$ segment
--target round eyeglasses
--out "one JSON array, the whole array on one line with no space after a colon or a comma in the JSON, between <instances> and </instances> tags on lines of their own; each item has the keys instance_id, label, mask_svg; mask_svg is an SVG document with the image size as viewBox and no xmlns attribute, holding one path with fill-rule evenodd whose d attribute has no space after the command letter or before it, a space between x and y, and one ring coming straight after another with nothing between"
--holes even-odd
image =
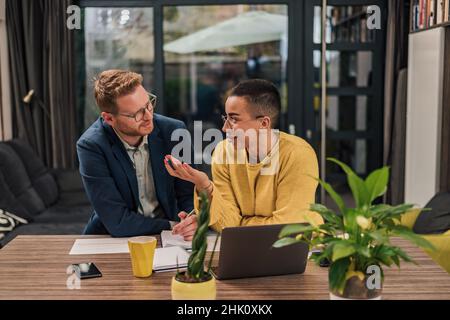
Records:
<instances>
[{"instance_id":1,"label":"round eyeglasses","mask_svg":"<svg viewBox=\"0 0 450 320\"><path fill-rule=\"evenodd\" d=\"M140 109L135 113L134 114L130 114L118 113L118 115L124 116L130 118L134 118L136 122L138 122L142 121L145 115L145 111L147 110L151 113L155 109L157 100L157 96L150 93L148 93L149 100L148 101L144 107Z\"/></svg>"},{"instance_id":2,"label":"round eyeglasses","mask_svg":"<svg viewBox=\"0 0 450 320\"><path fill-rule=\"evenodd\" d=\"M221 115L221 117L223 121L224 124L228 122L231 126L232 126L239 122L242 123L244 123L250 121L256 120L262 118L264 118L264 116L260 115L255 117L254 119L242 120L238 120L234 118L231 116L225 115Z\"/></svg>"}]
</instances>

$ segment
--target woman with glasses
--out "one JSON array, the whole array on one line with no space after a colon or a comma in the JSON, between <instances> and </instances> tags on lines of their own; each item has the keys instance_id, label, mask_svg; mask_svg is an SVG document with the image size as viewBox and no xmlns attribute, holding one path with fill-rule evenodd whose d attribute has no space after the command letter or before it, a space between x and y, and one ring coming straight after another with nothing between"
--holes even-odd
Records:
<instances>
[{"instance_id":1,"label":"woman with glasses","mask_svg":"<svg viewBox=\"0 0 450 320\"><path fill-rule=\"evenodd\" d=\"M224 124L222 129L227 135L227 139L219 143L215 149L212 161L212 181L203 173L169 155L164 158L166 168L170 175L194 183L196 189L194 199L196 209L198 209L197 194L202 191L207 193L211 200L210 215L210 226L219 231L226 227L254 225L310 222L319 224L323 222L319 214L309 210L310 204L314 203L318 174L318 164L316 155L312 147L303 139L274 129L274 125L277 121L281 105L279 92L275 86L268 81L255 79L242 82L232 89L225 105L226 115L223 116ZM183 217L183 221L174 227L173 232L188 238L197 227L196 216Z\"/></svg>"}]
</instances>

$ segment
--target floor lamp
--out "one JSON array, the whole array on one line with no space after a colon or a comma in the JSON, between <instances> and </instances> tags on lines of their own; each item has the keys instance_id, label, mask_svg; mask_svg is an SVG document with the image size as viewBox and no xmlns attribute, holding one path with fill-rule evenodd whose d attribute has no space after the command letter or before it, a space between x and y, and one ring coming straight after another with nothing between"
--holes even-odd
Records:
<instances>
[{"instance_id":1,"label":"floor lamp","mask_svg":"<svg viewBox=\"0 0 450 320\"><path fill-rule=\"evenodd\" d=\"M34 90L35 89L31 89L27 94L27 95L23 97L23 102L31 106L31 103L33 99L35 100L42 109L47 117L50 119L50 115L48 111L41 100L35 95Z\"/></svg>"},{"instance_id":2,"label":"floor lamp","mask_svg":"<svg viewBox=\"0 0 450 320\"><path fill-rule=\"evenodd\" d=\"M327 77L326 52L326 33L327 11L327 0L322 0L321 33L321 97L321 140L320 163L320 174L322 181L326 181L326 119L327 97L327 80L326 75ZM321 186L320 197L322 204L325 204L325 190L323 186Z\"/></svg>"}]
</instances>

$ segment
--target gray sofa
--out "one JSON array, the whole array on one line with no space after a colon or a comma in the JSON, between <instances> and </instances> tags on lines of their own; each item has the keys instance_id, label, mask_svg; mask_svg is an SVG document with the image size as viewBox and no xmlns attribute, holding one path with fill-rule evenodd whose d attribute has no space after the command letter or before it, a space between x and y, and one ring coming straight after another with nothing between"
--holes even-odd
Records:
<instances>
[{"instance_id":1,"label":"gray sofa","mask_svg":"<svg viewBox=\"0 0 450 320\"><path fill-rule=\"evenodd\" d=\"M85 194L81 179L77 170L49 170L30 147L22 140L17 139L4 142L0 142L0 208L26 219L29 223L20 225L0 240L0 249L18 235L82 234L81 233L91 214L92 208Z\"/></svg>"}]
</instances>

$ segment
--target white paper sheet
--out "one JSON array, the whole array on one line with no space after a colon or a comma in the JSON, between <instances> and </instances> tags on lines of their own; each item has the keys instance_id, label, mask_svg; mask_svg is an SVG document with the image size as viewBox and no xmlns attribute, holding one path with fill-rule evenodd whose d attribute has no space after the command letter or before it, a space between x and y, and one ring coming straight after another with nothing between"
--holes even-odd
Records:
<instances>
[{"instance_id":1,"label":"white paper sheet","mask_svg":"<svg viewBox=\"0 0 450 320\"><path fill-rule=\"evenodd\" d=\"M162 246L165 247L178 246L188 250L192 249L192 241L185 241L182 236L172 234L172 232L168 230L161 231L161 238ZM208 232L207 239L207 251L213 251L214 245L216 239L217 233L213 232ZM220 236L215 249L215 251L220 251Z\"/></svg>"},{"instance_id":2,"label":"white paper sheet","mask_svg":"<svg viewBox=\"0 0 450 320\"><path fill-rule=\"evenodd\" d=\"M99 238L97 239L76 239L70 251L69 255L83 255L106 254L129 253L128 242L128 238ZM155 253L153 267L154 271L172 270L178 268L182 268L186 267L190 254L180 247L175 246L164 248L156 248Z\"/></svg>"},{"instance_id":3,"label":"white paper sheet","mask_svg":"<svg viewBox=\"0 0 450 320\"><path fill-rule=\"evenodd\" d=\"M85 255L94 254L106 254L125 253L129 253L128 244L128 238L98 238L96 239L76 239L70 251L69 255L78 255L87 254Z\"/></svg>"}]
</instances>

